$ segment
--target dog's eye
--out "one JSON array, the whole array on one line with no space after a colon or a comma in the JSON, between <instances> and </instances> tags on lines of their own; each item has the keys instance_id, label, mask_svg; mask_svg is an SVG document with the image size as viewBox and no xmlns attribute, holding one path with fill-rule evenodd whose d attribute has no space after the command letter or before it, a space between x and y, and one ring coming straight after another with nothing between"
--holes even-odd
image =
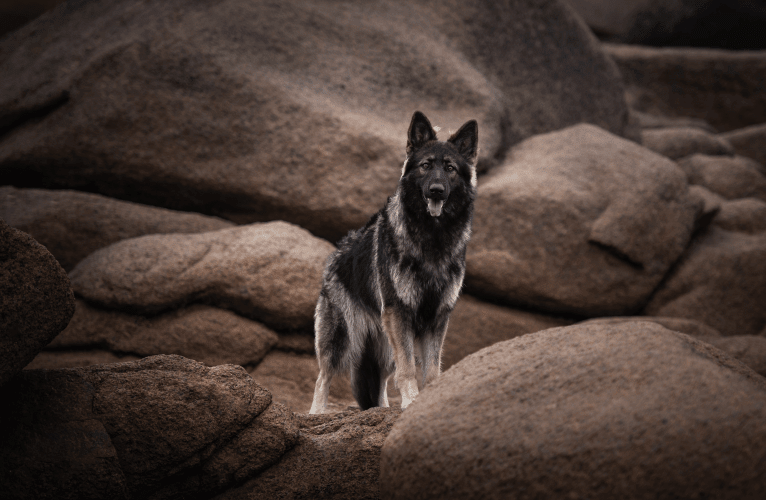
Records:
<instances>
[{"instance_id":1,"label":"dog's eye","mask_svg":"<svg viewBox=\"0 0 766 500\"><path fill-rule=\"evenodd\" d=\"M449 164L446 166L446 170L449 172L453 172L455 169L455 167L453 165Z\"/></svg>"}]
</instances>

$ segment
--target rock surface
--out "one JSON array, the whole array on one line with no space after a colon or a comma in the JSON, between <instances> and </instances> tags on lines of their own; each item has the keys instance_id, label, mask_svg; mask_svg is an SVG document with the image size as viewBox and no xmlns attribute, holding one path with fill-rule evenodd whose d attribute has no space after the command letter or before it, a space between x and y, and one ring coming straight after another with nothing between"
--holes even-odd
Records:
<instances>
[{"instance_id":1,"label":"rock surface","mask_svg":"<svg viewBox=\"0 0 766 500\"><path fill-rule=\"evenodd\" d=\"M669 316L695 319L707 324L721 332L724 336L747 335L757 335L766 325L766 282L766 232L751 234L723 230L717 227L712 227L693 243L646 306L644 313L651 316Z\"/></svg>"},{"instance_id":2,"label":"rock surface","mask_svg":"<svg viewBox=\"0 0 766 500\"><path fill-rule=\"evenodd\" d=\"M0 188L0 217L11 226L28 233L48 249L68 272L81 260L94 251L121 240L149 234L164 233L201 233L231 227L232 223L218 218L148 206L109 198L95 194L66 190L21 189L7 186Z\"/></svg>"},{"instance_id":3,"label":"rock surface","mask_svg":"<svg viewBox=\"0 0 766 500\"><path fill-rule=\"evenodd\" d=\"M705 341L740 361L762 376L766 377L766 338L762 336L750 335L735 336L715 338L706 338Z\"/></svg>"},{"instance_id":4,"label":"rock surface","mask_svg":"<svg viewBox=\"0 0 766 500\"><path fill-rule=\"evenodd\" d=\"M229 490L214 499L219 500L285 498L304 499L380 499L380 450L388 434L402 411L398 408L374 408L364 412L354 411L332 415L295 415L301 427L301 435L296 447L285 455L280 462L241 486Z\"/></svg>"},{"instance_id":5,"label":"rock surface","mask_svg":"<svg viewBox=\"0 0 766 500\"><path fill-rule=\"evenodd\" d=\"M705 120L718 130L724 132L763 123L766 112L766 94L763 90L766 76L766 51L734 51L707 49L675 48L656 48L611 44L604 44L604 50L617 64L626 84L626 98L630 107L647 113L677 117L691 117Z\"/></svg>"},{"instance_id":6,"label":"rock surface","mask_svg":"<svg viewBox=\"0 0 766 500\"><path fill-rule=\"evenodd\" d=\"M633 323L639 321L645 321L658 324L670 330L680 332L697 338L701 338L707 340L722 337L721 333L715 329L699 321L685 318L646 316L624 316L622 317L607 317L591 319L581 323L584 325L612 325L618 327L627 323Z\"/></svg>"},{"instance_id":7,"label":"rock surface","mask_svg":"<svg viewBox=\"0 0 766 500\"><path fill-rule=\"evenodd\" d=\"M335 249L332 245L295 226L282 222L243 226L206 233L185 235L151 235L122 241L97 251L79 263L70 274L74 291L89 301L109 309L121 309L127 312L146 314L160 312L194 302L203 302L230 309L275 328L310 328L313 323L313 313L318 296L325 259Z\"/></svg>"},{"instance_id":8,"label":"rock surface","mask_svg":"<svg viewBox=\"0 0 766 500\"><path fill-rule=\"evenodd\" d=\"M618 325L581 325L551 329L497 344L472 355L455 365L422 393L395 424L384 445L381 458L382 498L555 498L653 498L657 497L758 498L766 494L766 480L762 473L766 460L766 379L709 345L647 321Z\"/></svg>"},{"instance_id":9,"label":"rock surface","mask_svg":"<svg viewBox=\"0 0 766 500\"><path fill-rule=\"evenodd\" d=\"M766 232L766 202L759 199L751 198L745 198L734 200L721 202L720 210L713 220L713 224L725 230L753 234Z\"/></svg>"},{"instance_id":10,"label":"rock surface","mask_svg":"<svg viewBox=\"0 0 766 500\"><path fill-rule=\"evenodd\" d=\"M673 162L649 150L590 125L583 124L560 131L531 138L513 148L508 162L485 176L479 186L474 219L474 232L467 254L466 288L469 293L491 297L501 301L556 312L590 316L626 314L639 309L687 245L697 216L703 209L702 200L690 198L685 177Z\"/></svg>"},{"instance_id":11,"label":"rock surface","mask_svg":"<svg viewBox=\"0 0 766 500\"><path fill-rule=\"evenodd\" d=\"M75 310L75 301L69 278L53 256L29 235L13 228L0 219L0 386L21 370L60 332L66 327Z\"/></svg>"},{"instance_id":12,"label":"rock surface","mask_svg":"<svg viewBox=\"0 0 766 500\"><path fill-rule=\"evenodd\" d=\"M763 146L766 144L766 123L755 125L721 134L721 137L730 142L736 150L737 154L751 158L755 160L762 166L766 166L766 147Z\"/></svg>"},{"instance_id":13,"label":"rock surface","mask_svg":"<svg viewBox=\"0 0 766 500\"><path fill-rule=\"evenodd\" d=\"M273 463L297 441L297 430L290 412L271 403L271 395L253 381L241 367L226 365L210 368L179 356L155 356L135 362L53 371L25 371L3 389L2 426L0 441L0 471L5 493L10 498L175 498L208 495Z\"/></svg>"},{"instance_id":14,"label":"rock surface","mask_svg":"<svg viewBox=\"0 0 766 500\"><path fill-rule=\"evenodd\" d=\"M709 155L731 155L735 152L731 144L723 138L693 127L673 127L656 129L644 130L641 135L642 139L642 145L658 153L675 160L692 154L699 153Z\"/></svg>"},{"instance_id":15,"label":"rock surface","mask_svg":"<svg viewBox=\"0 0 766 500\"><path fill-rule=\"evenodd\" d=\"M177 354L213 366L223 364L245 365L258 363L279 340L273 331L259 323L239 316L230 311L203 305L195 305L170 312L160 316L147 318L115 311L107 311L94 307L79 299L74 315L68 326L49 344L48 349L66 349L103 348L120 355L131 354L143 357L160 354Z\"/></svg>"},{"instance_id":16,"label":"rock surface","mask_svg":"<svg viewBox=\"0 0 766 500\"><path fill-rule=\"evenodd\" d=\"M469 119L478 118L482 137L481 168L491 166L510 144L526 137L586 121L621 135L628 121L620 75L582 21L569 8L547 0L499 4L490 0L413 3L400 0L381 1L374 6L324 0L319 5L295 0L279 6L266 1L230 0L215 2L104 0L63 5L2 40L0 53L0 107L0 184L83 189L133 201L217 215L240 222L286 219L332 240L359 226L385 203L398 181L409 119L416 108L426 113L435 125L455 129Z\"/></svg>"},{"instance_id":17,"label":"rock surface","mask_svg":"<svg viewBox=\"0 0 766 500\"><path fill-rule=\"evenodd\" d=\"M701 185L727 199L732 199L753 197L766 201L766 176L757 162L748 158L738 156L730 157L711 156L706 154L695 154L679 161L679 165L685 172L690 183Z\"/></svg>"}]
</instances>

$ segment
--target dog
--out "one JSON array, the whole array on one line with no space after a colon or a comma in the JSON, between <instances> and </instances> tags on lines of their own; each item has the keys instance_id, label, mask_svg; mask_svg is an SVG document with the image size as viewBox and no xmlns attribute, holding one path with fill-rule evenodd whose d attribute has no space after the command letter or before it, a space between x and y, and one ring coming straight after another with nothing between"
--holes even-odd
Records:
<instances>
[{"instance_id":1,"label":"dog","mask_svg":"<svg viewBox=\"0 0 766 500\"><path fill-rule=\"evenodd\" d=\"M450 315L459 296L465 273L465 254L470 235L477 179L478 127L476 120L468 121L446 141L437 141L436 132L424 114L416 110L412 118L407 135L406 157L397 189L380 211L373 215L363 228L349 232L339 243L337 250L328 257L323 275L323 282L315 313L315 345L320 372L316 384L310 413L325 413L331 380L337 374L350 371L353 396L363 410L376 406L388 407L387 386L391 374L401 394L401 407L406 408L424 387L441 373L441 354Z\"/></svg>"}]
</instances>

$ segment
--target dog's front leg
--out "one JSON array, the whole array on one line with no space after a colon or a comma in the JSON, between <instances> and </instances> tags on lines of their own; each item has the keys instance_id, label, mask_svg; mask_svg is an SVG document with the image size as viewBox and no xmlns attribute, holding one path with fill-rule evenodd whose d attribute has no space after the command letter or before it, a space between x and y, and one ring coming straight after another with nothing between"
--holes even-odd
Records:
<instances>
[{"instance_id":1,"label":"dog's front leg","mask_svg":"<svg viewBox=\"0 0 766 500\"><path fill-rule=\"evenodd\" d=\"M395 365L394 380L402 396L401 407L406 408L418 395L417 373L415 363L413 335L412 329L408 322L404 320L401 312L395 307L385 307L382 315L383 327L393 351Z\"/></svg>"}]
</instances>

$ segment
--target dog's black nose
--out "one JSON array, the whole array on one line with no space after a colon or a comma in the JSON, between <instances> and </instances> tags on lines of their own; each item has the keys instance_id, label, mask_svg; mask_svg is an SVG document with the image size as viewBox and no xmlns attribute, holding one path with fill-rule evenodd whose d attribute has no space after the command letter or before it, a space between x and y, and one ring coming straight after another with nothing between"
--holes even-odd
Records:
<instances>
[{"instance_id":1,"label":"dog's black nose","mask_svg":"<svg viewBox=\"0 0 766 500\"><path fill-rule=\"evenodd\" d=\"M429 188L431 194L434 195L441 195L445 192L445 187L441 184L432 184Z\"/></svg>"}]
</instances>

